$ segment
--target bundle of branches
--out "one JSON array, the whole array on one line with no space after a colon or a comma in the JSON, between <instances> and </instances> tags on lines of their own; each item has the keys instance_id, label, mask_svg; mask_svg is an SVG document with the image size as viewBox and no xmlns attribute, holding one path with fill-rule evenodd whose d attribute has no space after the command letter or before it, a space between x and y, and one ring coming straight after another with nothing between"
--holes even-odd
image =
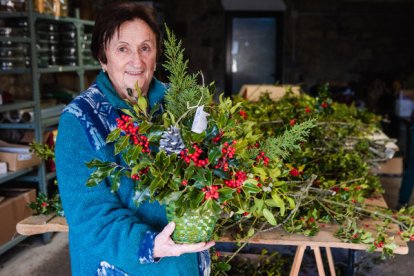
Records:
<instances>
[{"instance_id":1,"label":"bundle of branches","mask_svg":"<svg viewBox=\"0 0 414 276\"><path fill-rule=\"evenodd\" d=\"M413 214L414 208L393 212L387 208L367 205L370 198L381 197L383 191L378 177L373 174L371 169L380 162L391 158L385 145L387 141L376 141L371 138L372 134L380 129L380 117L367 111L335 102L329 97L328 86L320 87L319 96L315 98L305 95L294 95L289 90L279 102L272 101L269 96L264 96L257 102L249 102L242 99L237 99L241 104L239 115L256 126L256 131L275 138L285 129L293 128L296 124L315 117L317 127L312 129L308 140L296 146L302 149L284 157L286 176L284 180L273 184L284 190L286 196L295 200L291 206L284 206L276 216L280 226L289 232L307 235L315 235L326 222L340 225L337 237L347 242L367 244L369 251L382 250L383 257L392 255L397 246L394 241L395 236L399 236L406 241L414 239ZM275 228L242 217L237 220L222 222L222 229L229 231L224 225L231 227L237 224L237 229L245 229L234 236L244 240L258 232ZM378 222L374 231L367 229L363 220L366 216ZM391 234L387 229L390 223L398 224L400 231Z\"/></svg>"}]
</instances>

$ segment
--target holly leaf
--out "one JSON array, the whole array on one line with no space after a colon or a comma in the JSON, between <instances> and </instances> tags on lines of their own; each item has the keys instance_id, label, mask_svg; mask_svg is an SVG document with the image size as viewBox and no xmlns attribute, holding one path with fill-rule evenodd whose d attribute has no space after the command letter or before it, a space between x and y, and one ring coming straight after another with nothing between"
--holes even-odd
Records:
<instances>
[{"instance_id":1,"label":"holly leaf","mask_svg":"<svg viewBox=\"0 0 414 276\"><path fill-rule=\"evenodd\" d=\"M285 212L285 204L281 197L278 194L278 190L276 189L272 191L271 194L272 199L273 199L277 206L278 207L280 208L280 214L283 216Z\"/></svg>"},{"instance_id":2,"label":"holly leaf","mask_svg":"<svg viewBox=\"0 0 414 276\"><path fill-rule=\"evenodd\" d=\"M232 188L228 187L224 187L219 189L218 190L220 202L224 202L232 198L233 198L233 196L234 190Z\"/></svg>"},{"instance_id":3,"label":"holly leaf","mask_svg":"<svg viewBox=\"0 0 414 276\"><path fill-rule=\"evenodd\" d=\"M276 220L271 212L266 208L263 209L263 214L266 219L268 222L270 224L274 226L276 225Z\"/></svg>"},{"instance_id":4,"label":"holly leaf","mask_svg":"<svg viewBox=\"0 0 414 276\"><path fill-rule=\"evenodd\" d=\"M216 146L218 147L214 147L209 150L208 154L208 158L211 163L215 164L220 156L221 156L221 152L220 147Z\"/></svg>"},{"instance_id":5,"label":"holly leaf","mask_svg":"<svg viewBox=\"0 0 414 276\"><path fill-rule=\"evenodd\" d=\"M263 209L264 205L264 200L256 198L254 198L254 204L257 210L261 211Z\"/></svg>"},{"instance_id":6,"label":"holly leaf","mask_svg":"<svg viewBox=\"0 0 414 276\"><path fill-rule=\"evenodd\" d=\"M152 180L150 186L149 185L150 190L150 194L153 195L156 189L161 188L165 185L166 181L160 176L158 176Z\"/></svg>"},{"instance_id":7,"label":"holly leaf","mask_svg":"<svg viewBox=\"0 0 414 276\"><path fill-rule=\"evenodd\" d=\"M89 177L86 183L86 186L91 187L96 186L108 177L116 167L108 166L106 167L100 167L95 170Z\"/></svg>"},{"instance_id":8,"label":"holly leaf","mask_svg":"<svg viewBox=\"0 0 414 276\"><path fill-rule=\"evenodd\" d=\"M111 188L112 192L116 192L119 189L120 185L120 179L123 173L123 172L122 168L115 173L111 173L109 178L110 178L112 184Z\"/></svg>"},{"instance_id":9,"label":"holly leaf","mask_svg":"<svg viewBox=\"0 0 414 276\"><path fill-rule=\"evenodd\" d=\"M219 262L216 264L216 268L220 271L230 271L231 267L231 265L227 263L223 262Z\"/></svg>"},{"instance_id":10,"label":"holly leaf","mask_svg":"<svg viewBox=\"0 0 414 276\"><path fill-rule=\"evenodd\" d=\"M194 191L194 195L191 197L190 202L190 207L193 209L197 208L200 204L204 198L204 193L195 189Z\"/></svg>"},{"instance_id":11,"label":"holly leaf","mask_svg":"<svg viewBox=\"0 0 414 276\"><path fill-rule=\"evenodd\" d=\"M254 174L259 176L262 180L265 179L266 179L267 175L266 171L262 168L257 167L253 167L253 170Z\"/></svg>"},{"instance_id":12,"label":"holly leaf","mask_svg":"<svg viewBox=\"0 0 414 276\"><path fill-rule=\"evenodd\" d=\"M106 167L111 164L112 164L111 162L107 162L96 159L94 159L89 162L85 162L85 163L89 169L102 167Z\"/></svg>"},{"instance_id":13,"label":"holly leaf","mask_svg":"<svg viewBox=\"0 0 414 276\"><path fill-rule=\"evenodd\" d=\"M129 136L122 136L115 144L115 155L119 154L122 151L129 145Z\"/></svg>"},{"instance_id":14,"label":"holly leaf","mask_svg":"<svg viewBox=\"0 0 414 276\"><path fill-rule=\"evenodd\" d=\"M129 148L126 153L126 154L123 155L123 157L127 165L128 164L130 166L136 162L133 161L137 161L138 158L142 150L142 147L138 145L134 145L136 146L129 147Z\"/></svg>"},{"instance_id":15,"label":"holly leaf","mask_svg":"<svg viewBox=\"0 0 414 276\"><path fill-rule=\"evenodd\" d=\"M222 170L215 169L214 168L213 173L216 177L218 177L222 179L228 179L230 178L230 174L229 173Z\"/></svg>"},{"instance_id":16,"label":"holly leaf","mask_svg":"<svg viewBox=\"0 0 414 276\"><path fill-rule=\"evenodd\" d=\"M151 123L146 121L142 121L139 125L139 129L140 133L145 134L143 133L147 133L147 132L152 126L152 124Z\"/></svg>"},{"instance_id":17,"label":"holly leaf","mask_svg":"<svg viewBox=\"0 0 414 276\"><path fill-rule=\"evenodd\" d=\"M215 125L211 126L213 127L207 128L206 133L205 139L208 140L210 140L215 137L219 134L219 130L217 126Z\"/></svg>"},{"instance_id":18,"label":"holly leaf","mask_svg":"<svg viewBox=\"0 0 414 276\"><path fill-rule=\"evenodd\" d=\"M129 109L121 109L122 112L127 115L131 117L132 118L134 118L135 117Z\"/></svg>"},{"instance_id":19,"label":"holly leaf","mask_svg":"<svg viewBox=\"0 0 414 276\"><path fill-rule=\"evenodd\" d=\"M109 133L109 134L106 139L106 143L110 143L113 142L119 138L121 131L121 129L117 128L115 129Z\"/></svg>"},{"instance_id":20,"label":"holly leaf","mask_svg":"<svg viewBox=\"0 0 414 276\"><path fill-rule=\"evenodd\" d=\"M256 185L252 183L244 183L243 188L242 188L246 193L255 194L261 191L261 189Z\"/></svg>"},{"instance_id":21,"label":"holly leaf","mask_svg":"<svg viewBox=\"0 0 414 276\"><path fill-rule=\"evenodd\" d=\"M178 192L173 192L169 193L163 198L162 203L163 204L167 205L173 202L175 202L179 199L183 192L181 191L176 191Z\"/></svg>"},{"instance_id":22,"label":"holly leaf","mask_svg":"<svg viewBox=\"0 0 414 276\"><path fill-rule=\"evenodd\" d=\"M147 137L150 142L154 141L158 141L159 139L162 135L163 131L161 130L156 130L152 131L148 133L147 132Z\"/></svg>"}]
</instances>

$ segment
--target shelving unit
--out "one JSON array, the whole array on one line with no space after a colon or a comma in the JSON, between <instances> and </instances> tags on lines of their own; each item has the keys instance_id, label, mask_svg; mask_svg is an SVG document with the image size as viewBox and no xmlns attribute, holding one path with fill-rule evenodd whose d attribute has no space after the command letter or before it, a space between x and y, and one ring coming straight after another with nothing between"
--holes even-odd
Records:
<instances>
[{"instance_id":1,"label":"shelving unit","mask_svg":"<svg viewBox=\"0 0 414 276\"><path fill-rule=\"evenodd\" d=\"M41 98L40 79L42 74L57 74L67 72L72 72L77 74L78 84L78 91L83 91L85 88L85 72L92 70L100 70L100 65L84 65L82 49L82 40L83 28L89 26L93 26L94 22L80 19L78 9L74 18L70 17L56 17L51 15L34 13L32 1L27 1L28 12L0 12L0 19L22 18L27 19L28 25L28 37L0 37L0 42L9 41L13 42L26 43L30 46L30 68L1 69L0 73L9 75L18 74L30 74L31 78L32 100L18 101L14 103L0 105L0 113L9 111L29 108L33 108L34 120L29 123L0 123L0 129L23 129L34 130L35 134L35 140L41 143L43 134L46 128L56 127L59 120L59 116L47 117L41 117ZM76 33L77 66L51 66L44 68L38 67L38 50L36 46L36 22L46 22L59 24L66 23L74 24ZM39 191L47 194L47 185L48 181L56 177L56 173L46 173L45 164L43 163L37 167L25 169L0 175L0 185L15 180L20 180L38 183L37 184ZM25 238L24 236L18 236L0 247L0 255L17 244ZM50 235L46 235L42 237L46 243L50 239Z\"/></svg>"}]
</instances>

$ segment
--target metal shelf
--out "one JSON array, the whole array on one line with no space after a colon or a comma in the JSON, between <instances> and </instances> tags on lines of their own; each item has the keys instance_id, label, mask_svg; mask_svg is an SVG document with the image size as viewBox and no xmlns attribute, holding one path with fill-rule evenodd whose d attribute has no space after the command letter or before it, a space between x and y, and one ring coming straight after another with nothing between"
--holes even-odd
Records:
<instances>
[{"instance_id":1,"label":"metal shelf","mask_svg":"<svg viewBox=\"0 0 414 276\"><path fill-rule=\"evenodd\" d=\"M4 104L0 105L0 112L6 112L8 111L22 109L34 107L34 102L32 101L16 101L16 102L8 104Z\"/></svg>"},{"instance_id":2,"label":"metal shelf","mask_svg":"<svg viewBox=\"0 0 414 276\"><path fill-rule=\"evenodd\" d=\"M17 103L0 106L0 112L4 112L12 110L18 110L24 108L33 108L33 122L29 123L0 123L0 129L31 129L35 130L35 137L36 141L42 141L43 132L51 127L57 126L60 116L53 114L49 114L49 117L42 115L41 104L40 78L41 74L49 74L65 72L73 72L77 74L79 91L85 90L85 72L100 69L100 65L86 65L83 63L82 48L81 43L84 26L93 26L95 22L81 19L77 9L75 17L58 17L51 15L41 14L34 12L33 1L26 1L27 8L28 12L0 12L0 18L26 18L28 23L28 38L24 37L0 37L0 41L9 41L27 43L30 48L29 55L32 61L29 68L20 68L5 70L0 70L0 74L30 74L32 77L32 100L21 103ZM76 29L77 53L78 66L52 66L45 68L39 68L37 62L38 51L36 47L36 22L54 22L59 24L72 23ZM15 179L36 182L40 192L47 194L48 181L56 177L56 173L46 173L44 163L37 167L6 174L4 176L0 175L0 184ZM25 237L17 237L13 240L0 247L0 255L4 252L22 241ZM50 235L43 235L45 243L50 239Z\"/></svg>"},{"instance_id":3,"label":"metal shelf","mask_svg":"<svg viewBox=\"0 0 414 276\"><path fill-rule=\"evenodd\" d=\"M42 124L43 128L50 127L58 124L60 117L61 116L54 116L56 117L45 118L47 119L42 119Z\"/></svg>"},{"instance_id":4,"label":"metal shelf","mask_svg":"<svg viewBox=\"0 0 414 276\"><path fill-rule=\"evenodd\" d=\"M33 166L32 168L28 168L16 171L17 172L9 172L5 174L0 174L0 184L4 183L11 180L15 179L28 173L34 170Z\"/></svg>"},{"instance_id":5,"label":"metal shelf","mask_svg":"<svg viewBox=\"0 0 414 276\"><path fill-rule=\"evenodd\" d=\"M40 68L38 69L39 73L51 73L68 72L75 72L81 69L79 66L49 66L51 67L44 68Z\"/></svg>"},{"instance_id":6,"label":"metal shelf","mask_svg":"<svg viewBox=\"0 0 414 276\"><path fill-rule=\"evenodd\" d=\"M17 235L14 239L1 246L0 247L0 255L7 251L8 250L12 248L19 243L29 237L30 236Z\"/></svg>"},{"instance_id":7,"label":"metal shelf","mask_svg":"<svg viewBox=\"0 0 414 276\"><path fill-rule=\"evenodd\" d=\"M28 68L15 68L11 69L2 69L0 70L0 74L25 74L30 73L30 69Z\"/></svg>"},{"instance_id":8,"label":"metal shelf","mask_svg":"<svg viewBox=\"0 0 414 276\"><path fill-rule=\"evenodd\" d=\"M8 42L8 41L12 42L29 43L31 42L30 38L26 37L6 37L0 36L0 42Z\"/></svg>"},{"instance_id":9,"label":"metal shelf","mask_svg":"<svg viewBox=\"0 0 414 276\"><path fill-rule=\"evenodd\" d=\"M23 123L1 123L0 125L0 129L35 129L35 125L32 123L27 123L29 124Z\"/></svg>"},{"instance_id":10,"label":"metal shelf","mask_svg":"<svg viewBox=\"0 0 414 276\"><path fill-rule=\"evenodd\" d=\"M28 16L28 12L11 12L1 11L0 14L0 18L11 18L22 17L26 17Z\"/></svg>"}]
</instances>

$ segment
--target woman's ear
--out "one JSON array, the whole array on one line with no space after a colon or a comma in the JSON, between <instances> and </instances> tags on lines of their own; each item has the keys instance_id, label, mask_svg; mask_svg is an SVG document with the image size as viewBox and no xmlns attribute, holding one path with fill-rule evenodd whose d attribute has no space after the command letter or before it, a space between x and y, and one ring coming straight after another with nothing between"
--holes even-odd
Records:
<instances>
[{"instance_id":1,"label":"woman's ear","mask_svg":"<svg viewBox=\"0 0 414 276\"><path fill-rule=\"evenodd\" d=\"M100 63L101 67L104 73L107 71L107 65L101 62Z\"/></svg>"}]
</instances>

